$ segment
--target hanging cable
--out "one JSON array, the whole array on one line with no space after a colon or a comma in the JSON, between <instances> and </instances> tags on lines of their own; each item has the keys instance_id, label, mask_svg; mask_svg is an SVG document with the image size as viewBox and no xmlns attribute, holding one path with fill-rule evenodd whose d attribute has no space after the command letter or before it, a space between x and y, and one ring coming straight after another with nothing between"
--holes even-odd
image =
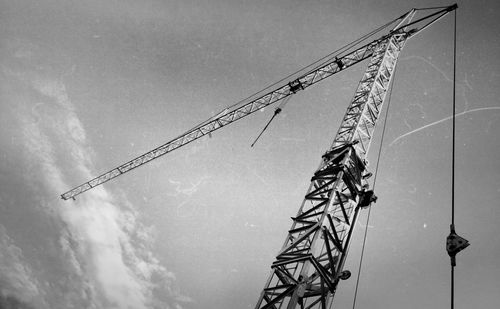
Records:
<instances>
[{"instance_id":1,"label":"hanging cable","mask_svg":"<svg viewBox=\"0 0 500 309\"><path fill-rule=\"evenodd\" d=\"M455 131L456 123L456 31L457 29L456 14L455 10L454 19L453 62L453 92L452 131L452 148L451 195L451 218L450 233L447 238L446 243L446 248L447 252L450 257L451 267L451 278L450 297L451 309L454 309L454 268L456 265L456 254L466 248L470 243L465 239L456 234L455 229L455 156L455 145L456 135Z\"/></svg>"},{"instance_id":2,"label":"hanging cable","mask_svg":"<svg viewBox=\"0 0 500 309\"><path fill-rule=\"evenodd\" d=\"M384 123L382 131L381 139L378 152L377 160L375 169L372 190L376 189L375 188L378 172L381 155L382 148L384 140L389 112L392 94L392 89L393 91L396 75L397 64L396 64L393 75L387 103L386 115L385 116ZM368 210L363 240L361 252L360 262L359 263L356 282L352 308L354 309L356 304L357 295L362 265L365 248L366 240L371 211L371 207L369 207Z\"/></svg>"},{"instance_id":3,"label":"hanging cable","mask_svg":"<svg viewBox=\"0 0 500 309\"><path fill-rule=\"evenodd\" d=\"M275 117L281 112L284 107L288 102L290 100L291 96L289 96L285 98L275 110L273 115L261 132L257 137L253 143L252 142L251 147L253 147L264 132L268 127Z\"/></svg>"},{"instance_id":4,"label":"hanging cable","mask_svg":"<svg viewBox=\"0 0 500 309\"><path fill-rule=\"evenodd\" d=\"M454 201L455 193L455 143L456 107L456 10L454 15L455 19L454 26L453 65L453 92L452 131L452 165L451 196L451 217L450 236L454 231L454 223L455 205ZM455 308L454 307L454 266L457 264L453 261L455 257L452 257L451 266L451 297L450 301L451 305L451 309Z\"/></svg>"},{"instance_id":5,"label":"hanging cable","mask_svg":"<svg viewBox=\"0 0 500 309\"><path fill-rule=\"evenodd\" d=\"M453 51L453 96L452 126L452 144L451 189L451 218L450 233L447 237L446 242L446 248L447 252L450 257L451 267L451 285L450 292L451 300L450 299L451 309L454 309L454 268L456 265L456 254L469 246L469 242L465 239L456 234L455 229L455 146L456 134L455 130L456 124L456 48L457 16L455 10L454 19L454 28Z\"/></svg>"},{"instance_id":6,"label":"hanging cable","mask_svg":"<svg viewBox=\"0 0 500 309\"><path fill-rule=\"evenodd\" d=\"M454 46L453 53L453 100L452 134L452 181L451 214L451 224L454 225L455 201L455 140L456 135L455 131L456 125L456 9L454 15L454 43L453 48Z\"/></svg>"}]
</instances>

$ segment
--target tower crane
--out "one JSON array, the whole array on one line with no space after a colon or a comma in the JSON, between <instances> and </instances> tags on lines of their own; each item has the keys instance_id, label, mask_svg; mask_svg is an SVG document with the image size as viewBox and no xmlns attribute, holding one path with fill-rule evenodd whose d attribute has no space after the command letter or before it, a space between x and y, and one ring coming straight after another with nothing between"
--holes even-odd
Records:
<instances>
[{"instance_id":1,"label":"tower crane","mask_svg":"<svg viewBox=\"0 0 500 309\"><path fill-rule=\"evenodd\" d=\"M445 7L413 9L366 36L355 41L336 53L324 58L299 75L280 83L270 90L262 92L228 108L168 142L62 194L64 200L73 199L83 193L211 133L292 95L369 58L369 64L360 81L331 146L321 158L319 166L313 174L308 189L289 230L284 243L271 266L271 271L257 302L255 309L330 308L339 282L350 277L350 272L343 269L360 209L368 207L378 199L369 186L368 179L372 174L368 171L366 158L381 109L394 72L399 55L407 40L457 8L455 4ZM416 12L432 12L415 20ZM380 32L384 33L374 40L364 43L375 34Z\"/></svg>"}]
</instances>

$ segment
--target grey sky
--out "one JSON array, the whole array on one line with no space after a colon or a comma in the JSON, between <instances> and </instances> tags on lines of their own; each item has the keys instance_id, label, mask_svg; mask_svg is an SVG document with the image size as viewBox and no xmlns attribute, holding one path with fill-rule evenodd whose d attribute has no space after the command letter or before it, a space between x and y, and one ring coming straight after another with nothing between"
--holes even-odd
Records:
<instances>
[{"instance_id":1,"label":"grey sky","mask_svg":"<svg viewBox=\"0 0 500 309\"><path fill-rule=\"evenodd\" d=\"M253 149L250 145L273 113L268 109L168 155L72 201L60 201L59 194L174 137L212 115L413 8L446 5L444 1L247 1L73 0L0 1L0 302L17 301L21 308L253 308L269 272L271 264L284 239L322 153L328 148L366 66L366 62L295 95ZM372 211L357 304L357 308L445 308L449 306L449 259L444 248L450 221L450 158L452 69L452 16L447 17L408 42L400 57L391 102L391 108L376 189L379 199ZM500 267L498 263L500 207L499 125L500 43L497 1L458 1L457 113L457 232L472 242L470 248L459 254L456 272L456 308L496 308L499 302ZM351 308L363 230L360 225L355 234L347 267L355 275L340 284L334 308ZM369 157L374 169L380 134L379 130Z\"/></svg>"}]
</instances>

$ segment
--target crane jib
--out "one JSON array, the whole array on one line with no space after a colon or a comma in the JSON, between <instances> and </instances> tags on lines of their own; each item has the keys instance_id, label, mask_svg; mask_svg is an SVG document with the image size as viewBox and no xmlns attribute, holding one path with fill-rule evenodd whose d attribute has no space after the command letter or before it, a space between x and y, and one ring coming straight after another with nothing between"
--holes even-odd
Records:
<instances>
[{"instance_id":1,"label":"crane jib","mask_svg":"<svg viewBox=\"0 0 500 309\"><path fill-rule=\"evenodd\" d=\"M316 67L300 77L260 97L230 111L226 109L218 114L222 116L209 119L201 125L194 128L181 135L175 139L168 142L91 180L84 183L66 192L61 195L62 199L67 200L75 197L80 194L115 178L129 171L163 155L189 143L231 123L255 112L286 97L310 86L371 56L376 45L390 36L397 34L402 34L408 37L415 34L457 8L456 4L444 8L434 13L421 18L413 22L409 21L414 13L414 9L398 18L400 22L391 32L371 42L351 51L347 50L343 52L343 56L338 58L337 56L324 64ZM434 17L432 21L424 25L419 29L415 28L407 31L407 27ZM403 24L407 18L407 23ZM359 39L353 42L361 41Z\"/></svg>"},{"instance_id":2,"label":"crane jib","mask_svg":"<svg viewBox=\"0 0 500 309\"><path fill-rule=\"evenodd\" d=\"M322 65L315 68L297 78L258 98L241 105L231 110L226 109L221 112L218 117L211 118L200 125L195 127L174 139L101 175L86 182L62 194L61 198L65 200L73 199L78 195L113 179L191 142L268 106L329 77L358 63L372 56L375 48L381 42L395 35L399 35L407 38L417 33L419 29L406 30L406 27L401 26L394 29L389 33L358 48L351 51L347 51L341 56L331 59ZM437 18L441 17L448 12L449 8L430 15L431 16L441 13ZM424 17L418 21L424 20Z\"/></svg>"},{"instance_id":3,"label":"crane jib","mask_svg":"<svg viewBox=\"0 0 500 309\"><path fill-rule=\"evenodd\" d=\"M225 110L218 114L218 117L210 119L172 140L111 170L62 194L61 198L65 200L74 199L76 196L132 170L189 143L213 132L251 114L283 99L295 93L321 81L366 59L372 55L375 47L380 38L363 46L339 58L336 58L327 63L280 87L260 97L232 110Z\"/></svg>"}]
</instances>

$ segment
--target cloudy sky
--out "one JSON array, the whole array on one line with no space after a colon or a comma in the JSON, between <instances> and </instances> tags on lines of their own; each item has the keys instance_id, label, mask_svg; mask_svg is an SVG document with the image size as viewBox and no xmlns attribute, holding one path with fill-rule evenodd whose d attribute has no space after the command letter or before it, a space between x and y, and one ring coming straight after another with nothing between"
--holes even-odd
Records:
<instances>
[{"instance_id":1,"label":"cloudy sky","mask_svg":"<svg viewBox=\"0 0 500 309\"><path fill-rule=\"evenodd\" d=\"M59 196L67 190L165 142L227 107L413 8L450 5L442 1L354 1L134 0L0 0L0 308L132 308L212 309L219 308L253 308L269 272L271 264L286 235L322 153L328 148L367 63L363 63L295 95L254 148L249 147L274 111L265 110L78 197L76 201L62 201ZM409 41L401 54L397 70L376 189L379 199L372 209L356 308L445 308L449 306L449 259L444 248L450 222L451 131L453 20L451 15ZM497 1L458 1L456 231L471 242L471 246L459 254L456 272L456 308L496 308L500 300L500 239L500 164L498 160L500 121L500 37L499 5ZM340 284L334 307L351 309L366 215L364 211L354 237L347 267L355 274ZM380 133L375 139L370 157L374 170Z\"/></svg>"}]
</instances>

